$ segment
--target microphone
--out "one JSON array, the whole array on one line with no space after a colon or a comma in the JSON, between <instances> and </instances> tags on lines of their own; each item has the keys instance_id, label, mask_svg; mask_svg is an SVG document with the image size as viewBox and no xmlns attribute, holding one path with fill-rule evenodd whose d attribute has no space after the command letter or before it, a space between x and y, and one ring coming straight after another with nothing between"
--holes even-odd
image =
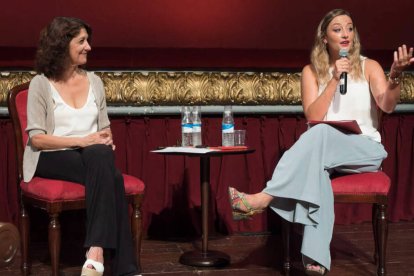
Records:
<instances>
[{"instance_id":1,"label":"microphone","mask_svg":"<svg viewBox=\"0 0 414 276\"><path fill-rule=\"evenodd\" d=\"M347 72L342 72L340 76L340 94L345 95L347 91ZM347 58L348 54L348 53L347 49L340 49L339 54L340 57L343 58Z\"/></svg>"}]
</instances>

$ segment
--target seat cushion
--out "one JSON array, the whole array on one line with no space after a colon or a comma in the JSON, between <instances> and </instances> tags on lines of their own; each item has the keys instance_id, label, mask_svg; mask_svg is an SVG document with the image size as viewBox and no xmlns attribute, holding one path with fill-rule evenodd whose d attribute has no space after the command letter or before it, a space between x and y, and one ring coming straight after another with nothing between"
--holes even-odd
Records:
<instances>
[{"instance_id":1,"label":"seat cushion","mask_svg":"<svg viewBox=\"0 0 414 276\"><path fill-rule=\"evenodd\" d=\"M144 182L140 179L131 175L123 174L125 188L125 192L127 195L132 194L140 194L144 193L145 187L145 186Z\"/></svg>"},{"instance_id":2,"label":"seat cushion","mask_svg":"<svg viewBox=\"0 0 414 276\"><path fill-rule=\"evenodd\" d=\"M22 181L20 184L22 191L28 196L29 196L48 201L72 200L83 199L85 196L85 191L84 186L78 183L60 180L49 179L38 177L34 177L30 182L26 183ZM143 182L139 179L133 176L132 176L123 173L125 189L126 194L139 194L144 192L145 186Z\"/></svg>"},{"instance_id":3,"label":"seat cushion","mask_svg":"<svg viewBox=\"0 0 414 276\"><path fill-rule=\"evenodd\" d=\"M377 172L371 172L356 174L352 174L340 176L332 179L332 186L334 194L367 194L387 195L389 191L390 187L390 179L382 170Z\"/></svg>"},{"instance_id":4,"label":"seat cushion","mask_svg":"<svg viewBox=\"0 0 414 276\"><path fill-rule=\"evenodd\" d=\"M74 182L70 182L61 180L48 179L39 177L34 177L31 181L27 183L22 181L20 185L21 188L24 193L29 196L49 201L69 200L82 199L85 195L85 191L84 187L80 184Z\"/></svg>"}]
</instances>

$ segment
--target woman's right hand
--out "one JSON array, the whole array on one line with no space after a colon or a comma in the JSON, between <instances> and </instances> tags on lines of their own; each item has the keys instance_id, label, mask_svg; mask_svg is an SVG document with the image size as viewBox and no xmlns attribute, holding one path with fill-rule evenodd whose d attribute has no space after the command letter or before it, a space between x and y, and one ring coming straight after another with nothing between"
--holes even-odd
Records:
<instances>
[{"instance_id":1,"label":"woman's right hand","mask_svg":"<svg viewBox=\"0 0 414 276\"><path fill-rule=\"evenodd\" d=\"M333 73L333 77L338 81L339 81L340 77L343 72L349 73L351 67L349 58L344 57L342 57L335 61Z\"/></svg>"}]
</instances>

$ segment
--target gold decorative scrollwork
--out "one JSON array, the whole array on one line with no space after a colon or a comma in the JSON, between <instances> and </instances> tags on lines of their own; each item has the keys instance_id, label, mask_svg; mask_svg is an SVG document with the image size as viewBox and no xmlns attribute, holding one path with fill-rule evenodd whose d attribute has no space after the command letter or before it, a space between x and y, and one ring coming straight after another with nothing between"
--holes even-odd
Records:
<instances>
[{"instance_id":1,"label":"gold decorative scrollwork","mask_svg":"<svg viewBox=\"0 0 414 276\"><path fill-rule=\"evenodd\" d=\"M18 85L29 81L35 76L35 72L22 71L24 72L0 72L0 106L7 106L7 94L9 90Z\"/></svg>"},{"instance_id":2,"label":"gold decorative scrollwork","mask_svg":"<svg viewBox=\"0 0 414 276\"><path fill-rule=\"evenodd\" d=\"M246 105L293 104L300 104L300 93L299 89L300 73L268 73L228 72L131 72L127 73L101 72L99 74L103 81L106 88L107 100L110 104L118 105L123 104L142 106L149 105L182 105L191 104L212 105L235 104Z\"/></svg>"},{"instance_id":3,"label":"gold decorative scrollwork","mask_svg":"<svg viewBox=\"0 0 414 276\"><path fill-rule=\"evenodd\" d=\"M404 74L401 85L402 85L402 89L400 97L400 102L403 103L414 103L414 73L412 72L410 73L404 73Z\"/></svg>"},{"instance_id":4,"label":"gold decorative scrollwork","mask_svg":"<svg viewBox=\"0 0 414 276\"><path fill-rule=\"evenodd\" d=\"M301 105L300 88L300 73L296 72L291 73L279 72L208 72L196 71L190 72L174 71L153 71L149 72L139 71L122 72L114 71L106 71L104 72L96 72L102 79L105 87L108 105L148 106L163 105L190 105L194 104L205 105L223 105L227 104L240 105ZM36 73L25 71L18 72L0 72L0 106L6 106L7 93L12 87L31 80ZM414 103L414 72L404 73L402 81L401 103Z\"/></svg>"}]
</instances>

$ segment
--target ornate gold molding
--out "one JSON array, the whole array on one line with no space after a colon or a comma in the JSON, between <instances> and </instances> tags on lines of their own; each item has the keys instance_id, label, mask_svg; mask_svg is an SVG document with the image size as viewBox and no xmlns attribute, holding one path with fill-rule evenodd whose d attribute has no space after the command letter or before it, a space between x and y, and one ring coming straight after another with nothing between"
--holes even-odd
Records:
<instances>
[{"instance_id":1,"label":"ornate gold molding","mask_svg":"<svg viewBox=\"0 0 414 276\"><path fill-rule=\"evenodd\" d=\"M0 72L0 106L7 106L7 94L10 89L18 85L29 81L35 76L35 72L30 72L24 71L22 72Z\"/></svg>"},{"instance_id":2,"label":"ornate gold molding","mask_svg":"<svg viewBox=\"0 0 414 276\"><path fill-rule=\"evenodd\" d=\"M403 103L409 103L413 104L414 102L414 72L409 72L411 73L404 73L401 84L402 86L400 98L400 102Z\"/></svg>"},{"instance_id":3,"label":"ornate gold molding","mask_svg":"<svg viewBox=\"0 0 414 276\"><path fill-rule=\"evenodd\" d=\"M105 86L108 105L148 106L165 105L184 105L188 104L215 105L233 104L238 105L297 105L301 104L300 93L300 73L264 72L149 72L136 71L126 72L106 71L97 73L102 79ZM35 74L31 72L23 71L21 72L0 72L0 105L6 106L7 92L16 85L29 81ZM402 84L401 103L414 103L414 72L404 74Z\"/></svg>"}]
</instances>

